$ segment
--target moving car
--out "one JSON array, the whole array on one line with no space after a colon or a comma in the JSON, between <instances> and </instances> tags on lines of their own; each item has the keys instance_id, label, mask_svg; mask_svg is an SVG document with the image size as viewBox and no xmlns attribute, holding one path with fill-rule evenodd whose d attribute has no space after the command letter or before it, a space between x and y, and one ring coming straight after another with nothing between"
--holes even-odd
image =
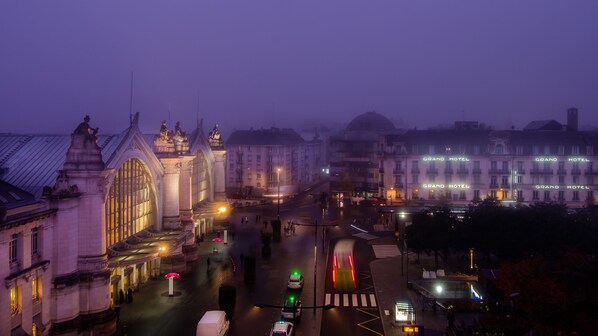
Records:
<instances>
[{"instance_id":1,"label":"moving car","mask_svg":"<svg viewBox=\"0 0 598 336\"><path fill-rule=\"evenodd\" d=\"M277 321L274 325L272 329L271 328L270 336L289 336L293 335L294 327L293 323L289 322L281 321Z\"/></svg>"},{"instance_id":2,"label":"moving car","mask_svg":"<svg viewBox=\"0 0 598 336\"><path fill-rule=\"evenodd\" d=\"M289 278L287 286L289 289L299 289L303 288L304 284L304 277L297 272L293 272L289 277Z\"/></svg>"},{"instance_id":3,"label":"moving car","mask_svg":"<svg viewBox=\"0 0 598 336\"><path fill-rule=\"evenodd\" d=\"M205 313L197 325L196 332L196 336L222 336L226 335L229 329L229 321L224 311L206 311Z\"/></svg>"},{"instance_id":4,"label":"moving car","mask_svg":"<svg viewBox=\"0 0 598 336\"><path fill-rule=\"evenodd\" d=\"M281 313L281 318L286 320L290 320L294 322L298 322L301 318L302 309L302 302L299 300L295 301L294 297L286 300L283 306Z\"/></svg>"},{"instance_id":5,"label":"moving car","mask_svg":"<svg viewBox=\"0 0 598 336\"><path fill-rule=\"evenodd\" d=\"M342 239L337 242L334 249L332 272L332 279L335 290L339 292L350 292L354 291L356 287L355 268L353 257L353 249L355 241L351 239Z\"/></svg>"}]
</instances>

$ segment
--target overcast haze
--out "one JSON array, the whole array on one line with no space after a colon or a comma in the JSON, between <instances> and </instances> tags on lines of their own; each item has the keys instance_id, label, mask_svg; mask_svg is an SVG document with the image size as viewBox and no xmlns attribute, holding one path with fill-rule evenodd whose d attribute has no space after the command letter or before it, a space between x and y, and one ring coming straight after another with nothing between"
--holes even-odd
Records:
<instances>
[{"instance_id":1,"label":"overcast haze","mask_svg":"<svg viewBox=\"0 0 598 336\"><path fill-rule=\"evenodd\" d=\"M362 112L374 110L405 126L421 128L463 120L475 120L501 128L513 125L519 129L533 119L555 119L564 124L567 107L579 107L581 126L598 126L598 1L538 1L504 0L499 1L305 0L197 0L189 1L4 1L0 2L0 132L31 133L69 133L89 113L92 126L99 126L101 133L121 132L128 125L130 73L134 73L133 110L141 112L141 127L144 132L155 132L171 110L171 126L179 119L186 131L195 125L198 109L207 131L217 122L224 133L236 128L283 126L298 127L303 119L345 123Z\"/></svg>"}]
</instances>

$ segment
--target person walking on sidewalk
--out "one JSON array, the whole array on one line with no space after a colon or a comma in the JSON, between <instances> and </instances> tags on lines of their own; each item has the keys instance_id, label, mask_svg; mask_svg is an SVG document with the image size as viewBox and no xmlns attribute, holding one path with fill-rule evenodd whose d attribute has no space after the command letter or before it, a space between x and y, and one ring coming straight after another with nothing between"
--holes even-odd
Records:
<instances>
[{"instance_id":1,"label":"person walking on sidewalk","mask_svg":"<svg viewBox=\"0 0 598 336\"><path fill-rule=\"evenodd\" d=\"M207 259L207 269L209 270L211 262L209 256Z\"/></svg>"},{"instance_id":2,"label":"person walking on sidewalk","mask_svg":"<svg viewBox=\"0 0 598 336\"><path fill-rule=\"evenodd\" d=\"M116 323L118 323L120 318L120 310L121 308L119 303L117 302L114 308L114 312L116 317Z\"/></svg>"}]
</instances>

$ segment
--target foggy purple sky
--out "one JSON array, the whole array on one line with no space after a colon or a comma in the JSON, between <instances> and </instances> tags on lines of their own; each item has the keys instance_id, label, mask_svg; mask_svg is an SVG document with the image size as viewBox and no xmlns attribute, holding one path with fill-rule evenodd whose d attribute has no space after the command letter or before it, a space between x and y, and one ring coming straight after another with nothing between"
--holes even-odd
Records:
<instances>
[{"instance_id":1,"label":"foggy purple sky","mask_svg":"<svg viewBox=\"0 0 598 336\"><path fill-rule=\"evenodd\" d=\"M503 128L511 124L520 129L533 119L555 119L564 123L567 107L579 107L581 125L598 126L598 1L503 0L499 1L304 0L75 1L1 1L0 10L0 132L33 133L69 133L88 113L102 133L121 132L128 123L130 72L134 72L134 111L141 111L141 129L145 132L157 131L171 109L171 123L180 120L186 131L196 124L198 93L200 116L205 119L204 130L217 123L226 134L234 128L282 126L296 127L302 119L345 122L364 112L374 110L411 127L423 128L460 120L475 120Z\"/></svg>"}]
</instances>

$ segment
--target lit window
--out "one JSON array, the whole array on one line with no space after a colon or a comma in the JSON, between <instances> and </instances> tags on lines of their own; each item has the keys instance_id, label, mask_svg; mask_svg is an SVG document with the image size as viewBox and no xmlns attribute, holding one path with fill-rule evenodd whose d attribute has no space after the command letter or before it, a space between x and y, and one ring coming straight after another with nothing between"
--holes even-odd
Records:
<instances>
[{"instance_id":1,"label":"lit window","mask_svg":"<svg viewBox=\"0 0 598 336\"><path fill-rule=\"evenodd\" d=\"M152 178L142 162L136 159L130 159L123 164L118 170L109 191L105 208L106 226L106 240L107 246L111 246L127 238L135 233L143 230L152 226L155 221L155 199Z\"/></svg>"},{"instance_id":2,"label":"lit window","mask_svg":"<svg viewBox=\"0 0 598 336\"><path fill-rule=\"evenodd\" d=\"M32 300L34 301L38 301L41 297L41 277L33 277L32 282Z\"/></svg>"},{"instance_id":3,"label":"lit window","mask_svg":"<svg viewBox=\"0 0 598 336\"><path fill-rule=\"evenodd\" d=\"M10 306L11 316L13 316L19 314L20 312L19 300L18 289L17 287L12 287L10 290Z\"/></svg>"}]
</instances>

